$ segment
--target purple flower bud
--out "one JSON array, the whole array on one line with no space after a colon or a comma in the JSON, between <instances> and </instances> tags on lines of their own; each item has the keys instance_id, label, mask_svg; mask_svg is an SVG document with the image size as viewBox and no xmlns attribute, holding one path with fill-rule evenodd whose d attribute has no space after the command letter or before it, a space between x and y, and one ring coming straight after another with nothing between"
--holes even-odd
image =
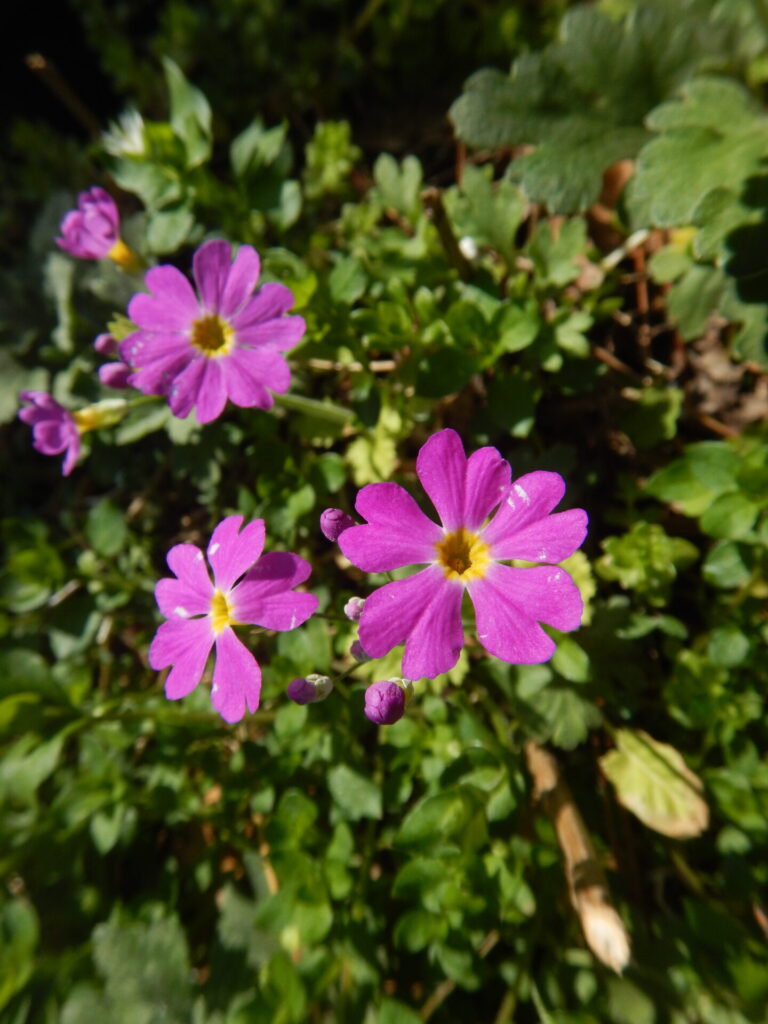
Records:
<instances>
[{"instance_id":1,"label":"purple flower bud","mask_svg":"<svg viewBox=\"0 0 768 1024\"><path fill-rule=\"evenodd\" d=\"M405 690L393 680L385 680L373 683L365 692L365 714L373 723L381 725L388 725L393 724L402 718L405 708Z\"/></svg>"},{"instance_id":2,"label":"purple flower bud","mask_svg":"<svg viewBox=\"0 0 768 1024\"><path fill-rule=\"evenodd\" d=\"M327 675L311 674L305 678L295 678L289 685L287 689L287 695L294 702L300 705L315 703L325 699L333 689L333 683Z\"/></svg>"},{"instance_id":3,"label":"purple flower bud","mask_svg":"<svg viewBox=\"0 0 768 1024\"><path fill-rule=\"evenodd\" d=\"M364 605L364 599L356 596L350 599L344 606L344 613L349 620L356 622L360 620Z\"/></svg>"},{"instance_id":4,"label":"purple flower bud","mask_svg":"<svg viewBox=\"0 0 768 1024\"><path fill-rule=\"evenodd\" d=\"M323 511L320 517L320 528L325 537L331 542L335 542L342 533L349 528L356 525L355 521L348 515L339 509L330 508Z\"/></svg>"},{"instance_id":5,"label":"purple flower bud","mask_svg":"<svg viewBox=\"0 0 768 1024\"><path fill-rule=\"evenodd\" d=\"M100 354L106 356L116 356L118 353L118 342L110 333L100 333L95 339L93 343L94 349Z\"/></svg>"},{"instance_id":6,"label":"purple flower bud","mask_svg":"<svg viewBox=\"0 0 768 1024\"><path fill-rule=\"evenodd\" d=\"M369 661L370 659L369 655L366 653L359 640L355 640L350 647L350 653L353 658L359 662L362 663Z\"/></svg>"},{"instance_id":7,"label":"purple flower bud","mask_svg":"<svg viewBox=\"0 0 768 1024\"><path fill-rule=\"evenodd\" d=\"M18 415L21 420L33 428L33 447L39 452L46 455L56 455L64 453L62 472L64 476L68 476L74 467L81 450L80 433L74 416L45 392L23 391L19 394L20 400L31 404L22 408Z\"/></svg>"},{"instance_id":8,"label":"purple flower bud","mask_svg":"<svg viewBox=\"0 0 768 1024\"><path fill-rule=\"evenodd\" d=\"M65 215L60 226L61 235L56 239L57 244L64 250L77 258L94 260L106 257L119 241L119 232L120 220L116 204L110 195L102 188L94 187L78 195L78 207Z\"/></svg>"}]
</instances>

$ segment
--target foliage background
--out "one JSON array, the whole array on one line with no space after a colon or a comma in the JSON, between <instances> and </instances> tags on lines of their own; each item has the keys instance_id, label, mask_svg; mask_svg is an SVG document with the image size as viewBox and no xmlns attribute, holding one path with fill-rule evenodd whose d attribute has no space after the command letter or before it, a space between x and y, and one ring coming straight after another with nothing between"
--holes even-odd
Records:
<instances>
[{"instance_id":1,"label":"foliage background","mask_svg":"<svg viewBox=\"0 0 768 1024\"><path fill-rule=\"evenodd\" d=\"M765 243L768 19L761 0L565 3L304 0L286 4L74 1L59 15L78 47L51 53L90 111L80 122L35 85L6 132L1 286L4 564L0 581L0 1020L10 1022L352 1022L406 1024L420 1020L739 1024L765 1020L768 768L764 719L768 517ZM412 487L418 446L442 425L458 428L468 448L494 443L519 473L546 467L566 475L569 503L589 509L587 554L569 566L589 599L586 623L546 666L514 667L483 660L472 645L450 678L421 683L406 719L378 731L361 714L364 685L398 670L397 658L355 669L329 700L308 710L287 703L283 689L295 674L349 670L354 627L339 616L343 601L373 584L347 567L318 533L317 516L329 504L351 509L358 486L393 477ZM293 358L293 399L268 416L235 409L207 428L146 408L92 439L88 459L67 481L30 447L29 431L15 420L20 388L47 388L71 407L100 398L92 342L141 284L110 265L74 263L52 241L77 191L99 181L118 195L128 237L148 258L188 267L192 249L209 235L257 245L269 278L290 284L309 328ZM250 638L266 668L263 709L233 729L211 714L206 690L169 705L145 655L157 618L151 591L173 542L204 542L212 525L229 512L266 518L269 543L311 557L323 617L288 635ZM556 750L632 938L633 960L619 977L590 953L569 903L555 831L534 801L523 750L532 737ZM642 732L677 752L701 781L710 819L703 832L699 793L631 740ZM129 105L146 118L142 153L128 153L99 134Z\"/></svg>"}]
</instances>

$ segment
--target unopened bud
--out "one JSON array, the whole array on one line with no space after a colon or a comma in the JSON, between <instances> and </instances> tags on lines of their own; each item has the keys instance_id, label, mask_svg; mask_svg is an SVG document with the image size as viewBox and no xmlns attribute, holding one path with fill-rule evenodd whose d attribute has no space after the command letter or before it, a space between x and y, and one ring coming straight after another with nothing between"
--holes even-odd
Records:
<instances>
[{"instance_id":1,"label":"unopened bud","mask_svg":"<svg viewBox=\"0 0 768 1024\"><path fill-rule=\"evenodd\" d=\"M350 599L344 606L344 613L349 620L356 622L360 620L365 602L363 598L355 596Z\"/></svg>"},{"instance_id":2,"label":"unopened bud","mask_svg":"<svg viewBox=\"0 0 768 1024\"><path fill-rule=\"evenodd\" d=\"M350 647L350 653L353 658L359 662L362 663L369 661L370 659L369 655L366 653L359 640L355 640Z\"/></svg>"},{"instance_id":3,"label":"unopened bud","mask_svg":"<svg viewBox=\"0 0 768 1024\"><path fill-rule=\"evenodd\" d=\"M287 695L294 702L300 705L314 703L324 700L331 692L334 684L328 676L316 674L311 674L306 677L293 679L287 689Z\"/></svg>"},{"instance_id":4,"label":"unopened bud","mask_svg":"<svg viewBox=\"0 0 768 1024\"><path fill-rule=\"evenodd\" d=\"M320 525L321 531L328 540L332 542L337 541L338 537L347 529L356 525L355 520L340 509L329 508L323 511L320 517Z\"/></svg>"},{"instance_id":5,"label":"unopened bud","mask_svg":"<svg viewBox=\"0 0 768 1024\"><path fill-rule=\"evenodd\" d=\"M365 692L365 714L374 724L385 725L393 724L403 717L406 704L406 696L404 688L395 680L385 680L373 683Z\"/></svg>"}]
</instances>

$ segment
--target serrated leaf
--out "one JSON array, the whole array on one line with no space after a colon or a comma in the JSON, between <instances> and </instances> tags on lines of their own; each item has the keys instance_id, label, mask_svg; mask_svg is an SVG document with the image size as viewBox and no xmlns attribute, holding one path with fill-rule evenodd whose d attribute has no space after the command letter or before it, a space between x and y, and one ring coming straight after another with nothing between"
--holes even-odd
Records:
<instances>
[{"instance_id":1,"label":"serrated leaf","mask_svg":"<svg viewBox=\"0 0 768 1024\"><path fill-rule=\"evenodd\" d=\"M569 9L561 24L559 39L538 53L524 55L515 62L508 77L497 71L483 70L471 77L449 114L459 138L474 148L495 148L534 144L536 151L513 162L512 169L528 195L549 205L555 212L566 213L587 208L599 198L603 171L617 160L634 157L648 137L643 118L698 69L716 60L722 64L730 29L724 22L713 21L707 4L680 0L668 3L639 5L619 20L587 6Z\"/></svg>"},{"instance_id":2,"label":"serrated leaf","mask_svg":"<svg viewBox=\"0 0 768 1024\"><path fill-rule=\"evenodd\" d=\"M764 158L768 151L768 118L740 83L722 78L701 77L685 84L677 98L656 108L648 117L648 126L661 134L644 147L638 159L636 173L629 187L628 206L637 224L670 227L696 223L695 212L710 192L721 190L725 182L737 196L745 179L762 171Z\"/></svg>"},{"instance_id":3,"label":"serrated leaf","mask_svg":"<svg viewBox=\"0 0 768 1024\"><path fill-rule=\"evenodd\" d=\"M655 740L645 732L626 729L616 731L616 749L600 757L601 768L615 787L619 801L649 827L672 838L690 838L698 835L708 826L709 814L707 805L701 795L703 788L700 780L687 766L681 754L672 746Z\"/></svg>"},{"instance_id":4,"label":"serrated leaf","mask_svg":"<svg viewBox=\"0 0 768 1024\"><path fill-rule=\"evenodd\" d=\"M564 750L571 750L585 740L590 730L600 725L602 718L600 711L593 703L581 697L570 688L551 686L546 686L529 698L527 702L539 720L535 726L535 731L540 741L551 742Z\"/></svg>"}]
</instances>

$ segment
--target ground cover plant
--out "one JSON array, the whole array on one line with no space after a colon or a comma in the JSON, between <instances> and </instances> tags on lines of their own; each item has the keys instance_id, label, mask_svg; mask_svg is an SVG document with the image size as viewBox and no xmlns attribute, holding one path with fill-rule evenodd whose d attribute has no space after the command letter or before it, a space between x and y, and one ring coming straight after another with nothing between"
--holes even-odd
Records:
<instances>
[{"instance_id":1,"label":"ground cover plant","mask_svg":"<svg viewBox=\"0 0 768 1024\"><path fill-rule=\"evenodd\" d=\"M768 530L766 202L768 23L759 0L677 0L573 5L303 2L284 15L269 5L158 3L151 18L137 6L74 0L70 14L109 82L115 109L104 119L73 103L92 135L19 117L8 127L2 282L3 564L0 580L0 1020L9 1024L123 1022L412 1024L417 1021L749 1024L767 1019L768 735L765 724ZM42 56L30 64L71 101Z\"/></svg>"}]
</instances>

